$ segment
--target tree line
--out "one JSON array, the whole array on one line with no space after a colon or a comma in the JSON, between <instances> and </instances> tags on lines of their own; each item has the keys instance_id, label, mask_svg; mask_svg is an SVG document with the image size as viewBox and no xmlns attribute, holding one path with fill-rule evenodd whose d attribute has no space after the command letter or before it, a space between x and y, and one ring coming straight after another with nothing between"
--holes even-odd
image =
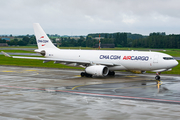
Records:
<instances>
[{"instance_id":1,"label":"tree line","mask_svg":"<svg viewBox=\"0 0 180 120\"><path fill-rule=\"evenodd\" d=\"M85 37L81 36L77 39L72 38L68 37L58 37L59 41L56 41L56 38L53 37L53 38L50 37L53 43L57 43L60 47L92 47L99 43L99 39L98 41L99 34L100 34L101 38L101 44L114 44L116 48L117 47L132 47L151 48L180 48L180 35L176 35L172 34L173 35L167 35L164 33L150 33L149 36L145 36L138 34L124 33L98 33L94 34L89 34ZM14 37L14 39L9 41L4 40L0 39L0 43L8 43L8 45L14 45L25 46L29 44L36 44L36 40L34 35L28 36L30 35L25 35L27 36L22 36Z\"/></svg>"},{"instance_id":2,"label":"tree line","mask_svg":"<svg viewBox=\"0 0 180 120\"><path fill-rule=\"evenodd\" d=\"M13 45L17 46L17 45L21 46L25 46L29 44L36 44L36 41L35 36L30 36L26 35L28 36L23 36L13 37L15 38L9 41L3 40L5 39L0 39L0 43L6 43L11 46Z\"/></svg>"},{"instance_id":3,"label":"tree line","mask_svg":"<svg viewBox=\"0 0 180 120\"><path fill-rule=\"evenodd\" d=\"M123 33L103 33L89 34L85 37L87 38L81 37L81 38L77 40L72 40L74 39L67 38L63 40L61 46L66 47L71 47L69 46L75 47L79 46L86 47L92 47L99 43L97 38L98 38L100 34L100 37L104 37L105 38L101 39L101 44L115 44L115 47L132 47L151 48L180 48L180 35L173 35L175 34L170 35L166 35L165 32L156 32L158 33L153 32L155 33L150 33L149 36L144 36L139 34Z\"/></svg>"},{"instance_id":4,"label":"tree line","mask_svg":"<svg viewBox=\"0 0 180 120\"><path fill-rule=\"evenodd\" d=\"M172 34L173 35L167 35L160 33L151 33L148 37L134 40L130 40L131 44L130 48L131 47L135 47L150 48L178 48L179 50L180 46L180 35L176 35Z\"/></svg>"}]
</instances>

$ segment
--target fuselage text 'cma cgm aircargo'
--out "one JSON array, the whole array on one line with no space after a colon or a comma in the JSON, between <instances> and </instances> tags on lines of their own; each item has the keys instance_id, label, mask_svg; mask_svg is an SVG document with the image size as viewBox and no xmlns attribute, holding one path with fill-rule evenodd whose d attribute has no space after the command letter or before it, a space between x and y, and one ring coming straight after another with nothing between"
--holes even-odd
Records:
<instances>
[{"instance_id":1,"label":"fuselage text 'cma cgm aircargo'","mask_svg":"<svg viewBox=\"0 0 180 120\"><path fill-rule=\"evenodd\" d=\"M54 46L54 45L48 37L44 31L39 24L40 23L34 23L34 30L38 46L38 49L34 51L37 52L44 56L44 58L38 57L28 57L12 56L13 58L17 58L32 59L44 60L44 63L50 61L54 61L54 63L60 63L68 65L80 66L85 68L85 72L82 72L81 75L82 77L87 76L85 77L100 76L115 75L114 71L121 70L140 71L145 74L145 71L151 71L156 72L156 76L155 78L156 80L160 80L160 78L159 73L170 70L174 67L178 65L178 62L171 56L163 53L146 51L142 52L143 51L129 51L97 50L70 50L60 49ZM3 52L5 55L11 57L8 54Z\"/></svg>"}]
</instances>

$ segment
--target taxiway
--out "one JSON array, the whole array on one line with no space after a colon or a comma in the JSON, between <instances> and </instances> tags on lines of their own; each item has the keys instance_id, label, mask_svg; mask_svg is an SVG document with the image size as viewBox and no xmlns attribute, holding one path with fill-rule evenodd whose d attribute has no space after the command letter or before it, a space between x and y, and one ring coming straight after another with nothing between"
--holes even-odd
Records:
<instances>
[{"instance_id":1,"label":"taxiway","mask_svg":"<svg viewBox=\"0 0 180 120\"><path fill-rule=\"evenodd\" d=\"M179 113L180 111L179 105L180 103L180 76L168 75L162 75L161 77L162 81L160 86L157 86L156 82L154 79L155 74L134 74L126 72L117 72L115 77L109 77L103 78L99 77L89 78L81 78L79 75L81 71L73 70L52 69L20 67L0 66L0 90L1 88L0 97L0 119L33 119L76 119L81 120L85 119L89 120L94 119L130 119L134 118L139 119L155 119L153 118L162 119L169 118L176 119L180 117Z\"/></svg>"}]
</instances>

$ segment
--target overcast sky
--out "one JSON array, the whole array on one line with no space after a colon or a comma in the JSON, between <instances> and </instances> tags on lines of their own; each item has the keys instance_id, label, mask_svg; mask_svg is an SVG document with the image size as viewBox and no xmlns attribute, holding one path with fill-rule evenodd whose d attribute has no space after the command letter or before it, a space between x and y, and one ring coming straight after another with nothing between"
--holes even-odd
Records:
<instances>
[{"instance_id":1,"label":"overcast sky","mask_svg":"<svg viewBox=\"0 0 180 120\"><path fill-rule=\"evenodd\" d=\"M137 33L147 35L152 32L166 32L166 34L180 34L180 0L0 0L0 34L11 34L15 35L24 34L34 34L33 27L32 23L40 23L45 32L50 34L69 35L86 35L90 33L101 33L126 32Z\"/></svg>"}]
</instances>

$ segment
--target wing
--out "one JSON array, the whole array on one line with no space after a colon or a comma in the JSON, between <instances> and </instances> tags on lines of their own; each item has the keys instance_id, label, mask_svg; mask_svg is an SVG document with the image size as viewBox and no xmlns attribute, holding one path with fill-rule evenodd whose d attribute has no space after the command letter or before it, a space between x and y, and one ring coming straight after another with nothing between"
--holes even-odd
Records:
<instances>
[{"instance_id":1,"label":"wing","mask_svg":"<svg viewBox=\"0 0 180 120\"><path fill-rule=\"evenodd\" d=\"M45 63L50 61L54 61L54 63L67 63L65 64L77 63L79 65L91 65L96 64L110 66L116 66L116 64L106 62L104 63L103 61L103 63L99 61L94 61L82 60L70 59L72 60L66 59L52 58L37 57L29 57L15 56L11 56L8 54L2 51L1 51L5 56L14 58L29 59L43 60L44 62Z\"/></svg>"}]
</instances>

